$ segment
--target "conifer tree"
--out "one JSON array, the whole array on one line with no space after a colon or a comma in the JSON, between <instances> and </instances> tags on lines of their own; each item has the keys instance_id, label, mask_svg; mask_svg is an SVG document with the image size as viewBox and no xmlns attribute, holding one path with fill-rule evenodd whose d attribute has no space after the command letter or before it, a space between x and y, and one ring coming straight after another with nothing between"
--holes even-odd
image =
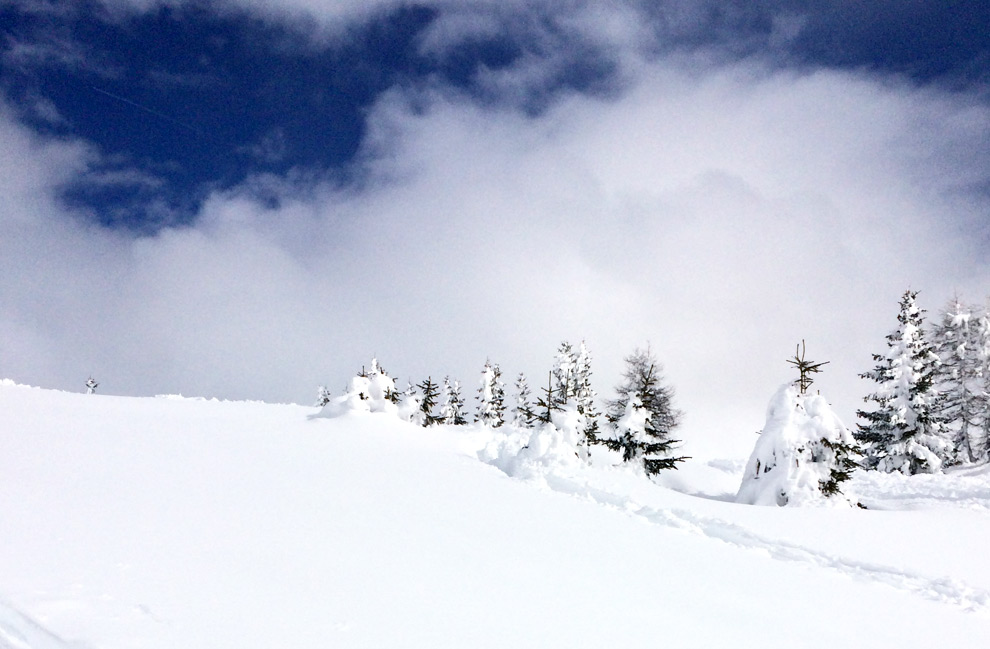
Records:
<instances>
[{"instance_id":1,"label":"conifer tree","mask_svg":"<svg viewBox=\"0 0 990 649\"><path fill-rule=\"evenodd\" d=\"M419 405L419 409L422 414L421 421L421 425L426 426L431 426L441 422L441 418L433 415L433 410L436 404L439 393L438 386L432 382L431 377L429 377L417 386L421 392Z\"/></svg>"},{"instance_id":2,"label":"conifer tree","mask_svg":"<svg viewBox=\"0 0 990 649\"><path fill-rule=\"evenodd\" d=\"M554 387L554 377L552 371L548 373L548 380L547 387L541 389L543 396L538 398L534 414L535 420L543 424L548 424L552 422L552 418L553 412L563 410L557 395L557 391Z\"/></svg>"},{"instance_id":3,"label":"conifer tree","mask_svg":"<svg viewBox=\"0 0 990 649\"><path fill-rule=\"evenodd\" d=\"M451 425L464 425L468 423L464 413L464 406L460 391L460 387L459 382L455 381L451 382L449 377L445 377L443 385L443 403L440 413L440 420L444 423Z\"/></svg>"},{"instance_id":4,"label":"conifer tree","mask_svg":"<svg viewBox=\"0 0 990 649\"><path fill-rule=\"evenodd\" d=\"M577 356L571 344L564 340L558 348L552 372L556 405L562 408L566 404L577 394Z\"/></svg>"},{"instance_id":5,"label":"conifer tree","mask_svg":"<svg viewBox=\"0 0 990 649\"><path fill-rule=\"evenodd\" d=\"M531 427L535 417L531 402L531 394L525 374L520 372L515 383L516 399L513 412L512 426L522 429Z\"/></svg>"},{"instance_id":6,"label":"conifer tree","mask_svg":"<svg viewBox=\"0 0 990 649\"><path fill-rule=\"evenodd\" d=\"M477 394L478 408L475 420L494 429L503 425L505 408L504 401L504 385L500 379L501 373L498 365L487 361L482 371L482 380Z\"/></svg>"},{"instance_id":7,"label":"conifer tree","mask_svg":"<svg viewBox=\"0 0 990 649\"><path fill-rule=\"evenodd\" d=\"M597 395L591 386L591 357L584 342L582 341L575 356L574 387L575 392L574 397L577 411L582 417L582 429L585 445L588 446L597 443L599 429L598 420L599 413L595 409L594 401Z\"/></svg>"},{"instance_id":8,"label":"conifer tree","mask_svg":"<svg viewBox=\"0 0 990 649\"><path fill-rule=\"evenodd\" d=\"M864 447L866 468L888 472L899 471L908 475L922 472L931 473L939 471L951 452L940 413L941 403L934 386L938 358L928 340L923 327L923 312L916 304L917 292L908 291L902 296L898 318L898 327L886 337L888 349L886 354L874 354L875 368L859 376L876 382L877 390L863 399L876 404L874 411L859 410L856 415L863 420L854 436Z\"/></svg>"},{"instance_id":9,"label":"conifer tree","mask_svg":"<svg viewBox=\"0 0 990 649\"><path fill-rule=\"evenodd\" d=\"M609 402L607 417L612 429L611 436L600 440L610 449L622 452L624 462L640 461L648 475L654 475L665 469L677 468L676 464L689 458L672 456L673 449L679 440L673 439L672 434L680 421L681 413L673 407L673 389L662 384L661 367L649 349L637 350L626 359L626 369L623 375L623 382L616 388L617 398Z\"/></svg>"},{"instance_id":10,"label":"conifer tree","mask_svg":"<svg viewBox=\"0 0 990 649\"><path fill-rule=\"evenodd\" d=\"M330 390L325 386L320 386L318 389L318 397L315 405L318 407L322 407L328 404L331 400L332 395Z\"/></svg>"}]
</instances>

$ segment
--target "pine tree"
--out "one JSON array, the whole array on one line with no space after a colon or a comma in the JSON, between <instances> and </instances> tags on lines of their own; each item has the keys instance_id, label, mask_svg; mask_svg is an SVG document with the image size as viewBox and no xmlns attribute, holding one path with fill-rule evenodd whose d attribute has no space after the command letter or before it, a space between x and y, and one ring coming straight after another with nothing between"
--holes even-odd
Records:
<instances>
[{"instance_id":1,"label":"pine tree","mask_svg":"<svg viewBox=\"0 0 990 649\"><path fill-rule=\"evenodd\" d=\"M673 407L673 389L662 384L661 367L649 349L636 351L626 359L626 369L623 375L623 382L616 388L617 398L609 402L607 418L611 426L612 435L601 440L609 449L622 452L624 462L641 461L647 474L654 475L665 469L677 468L676 464L689 458L671 456L674 447L679 441L672 438L672 433L679 423L681 413Z\"/></svg>"},{"instance_id":2,"label":"pine tree","mask_svg":"<svg viewBox=\"0 0 990 649\"><path fill-rule=\"evenodd\" d=\"M532 409L530 389L524 373L520 373L517 378L515 384L516 398L511 425L517 428L530 428L535 418L535 414Z\"/></svg>"},{"instance_id":3,"label":"pine tree","mask_svg":"<svg viewBox=\"0 0 990 649\"><path fill-rule=\"evenodd\" d=\"M464 407L463 400L460 393L460 384L456 381L451 382L449 378L445 376L443 386L443 403L440 413L440 420L444 423L451 425L464 425L468 423L464 413Z\"/></svg>"},{"instance_id":4,"label":"pine tree","mask_svg":"<svg viewBox=\"0 0 990 649\"><path fill-rule=\"evenodd\" d=\"M325 386L320 386L318 389L318 397L315 405L318 407L322 407L328 404L331 400L332 395L330 390Z\"/></svg>"},{"instance_id":5,"label":"pine tree","mask_svg":"<svg viewBox=\"0 0 990 649\"><path fill-rule=\"evenodd\" d=\"M417 386L421 392L419 405L419 409L422 414L421 421L421 425L426 426L431 426L441 422L441 417L434 416L433 411L436 404L439 393L438 386L432 382L431 377L429 377Z\"/></svg>"},{"instance_id":6,"label":"pine tree","mask_svg":"<svg viewBox=\"0 0 990 649\"><path fill-rule=\"evenodd\" d=\"M482 371L482 378L477 397L478 401L478 408L475 420L494 429L503 425L505 408L504 401L504 385L500 379L501 373L498 365L487 361Z\"/></svg>"},{"instance_id":7,"label":"pine tree","mask_svg":"<svg viewBox=\"0 0 990 649\"><path fill-rule=\"evenodd\" d=\"M963 305L959 299L955 297L943 311L941 320L934 326L932 334L933 348L940 361L936 379L936 387L943 397L940 413L953 443L954 461L968 463L976 460L977 449L973 439L982 437L982 422L986 404L986 396L984 392L984 360L981 348L981 316L977 308Z\"/></svg>"},{"instance_id":8,"label":"pine tree","mask_svg":"<svg viewBox=\"0 0 990 649\"><path fill-rule=\"evenodd\" d=\"M877 382L877 390L863 399L867 402L874 402L877 407L872 411L857 410L857 416L863 420L854 436L864 447L866 468L888 472L899 471L908 475L923 472L939 472L943 463L952 453L940 414L941 405L939 396L933 387L939 360L927 338L923 326L923 311L916 306L917 292L906 291L901 299L897 328L886 337L888 349L886 354L874 354L875 368L859 376Z\"/></svg>"}]
</instances>

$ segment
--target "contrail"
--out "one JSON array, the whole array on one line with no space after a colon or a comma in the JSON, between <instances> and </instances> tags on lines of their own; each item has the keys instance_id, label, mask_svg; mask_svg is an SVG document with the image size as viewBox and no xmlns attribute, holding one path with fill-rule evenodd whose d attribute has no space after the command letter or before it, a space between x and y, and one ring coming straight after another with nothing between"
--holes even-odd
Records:
<instances>
[{"instance_id":1,"label":"contrail","mask_svg":"<svg viewBox=\"0 0 990 649\"><path fill-rule=\"evenodd\" d=\"M192 126L179 121L165 114L120 96L93 86L90 88L100 93L149 113L167 121L201 135L204 134L200 130Z\"/></svg>"}]
</instances>

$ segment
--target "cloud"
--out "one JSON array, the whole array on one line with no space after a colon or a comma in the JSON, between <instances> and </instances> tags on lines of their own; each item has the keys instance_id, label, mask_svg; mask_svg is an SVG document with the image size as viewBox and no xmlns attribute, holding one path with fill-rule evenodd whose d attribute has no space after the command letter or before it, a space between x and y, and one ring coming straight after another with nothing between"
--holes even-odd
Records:
<instances>
[{"instance_id":1,"label":"cloud","mask_svg":"<svg viewBox=\"0 0 990 649\"><path fill-rule=\"evenodd\" d=\"M91 373L108 393L149 394L166 392L307 402L321 382L336 390L374 353L401 382L451 374L472 390L486 357L500 363L507 379L522 370L540 386L560 340L586 340L595 358L597 389L606 398L620 375L622 357L648 341L663 363L684 411L689 454L748 452L767 399L792 373L785 361L804 337L810 359L832 361L816 384L849 420L868 386L858 378L895 323L897 299L906 288L921 289L923 304L934 311L956 291L976 302L987 292L986 225L990 112L976 99L855 73L781 70L759 59L727 64L703 55L638 58L626 53L624 87L606 98L567 93L535 115L506 104L484 104L442 86L393 89L374 104L355 184L315 175L258 176L206 200L194 225L137 238L89 226L54 198L65 182L104 166L83 142L41 138L22 127L9 110L0 111L3 158L0 251L12 270L0 277L0 373L27 383L77 390ZM505 85L530 83L526 66L505 70Z\"/></svg>"}]
</instances>

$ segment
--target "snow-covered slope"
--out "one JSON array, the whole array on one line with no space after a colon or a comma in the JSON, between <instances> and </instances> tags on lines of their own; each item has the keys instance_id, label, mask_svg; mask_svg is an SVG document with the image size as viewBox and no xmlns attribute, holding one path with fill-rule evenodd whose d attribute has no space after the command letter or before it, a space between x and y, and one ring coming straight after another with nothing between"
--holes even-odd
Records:
<instances>
[{"instance_id":1,"label":"snow-covered slope","mask_svg":"<svg viewBox=\"0 0 990 649\"><path fill-rule=\"evenodd\" d=\"M856 647L983 647L990 631L990 475L984 470L919 477L856 475L854 490L871 509L801 509L757 507L729 503L740 481L742 462L687 463L658 486L629 471L567 462L517 480L478 458L493 436L477 427L419 429L384 413L357 413L333 419L315 417L316 408L167 398L130 398L62 393L7 384L0 385L0 649L215 649L363 647Z\"/></svg>"}]
</instances>

